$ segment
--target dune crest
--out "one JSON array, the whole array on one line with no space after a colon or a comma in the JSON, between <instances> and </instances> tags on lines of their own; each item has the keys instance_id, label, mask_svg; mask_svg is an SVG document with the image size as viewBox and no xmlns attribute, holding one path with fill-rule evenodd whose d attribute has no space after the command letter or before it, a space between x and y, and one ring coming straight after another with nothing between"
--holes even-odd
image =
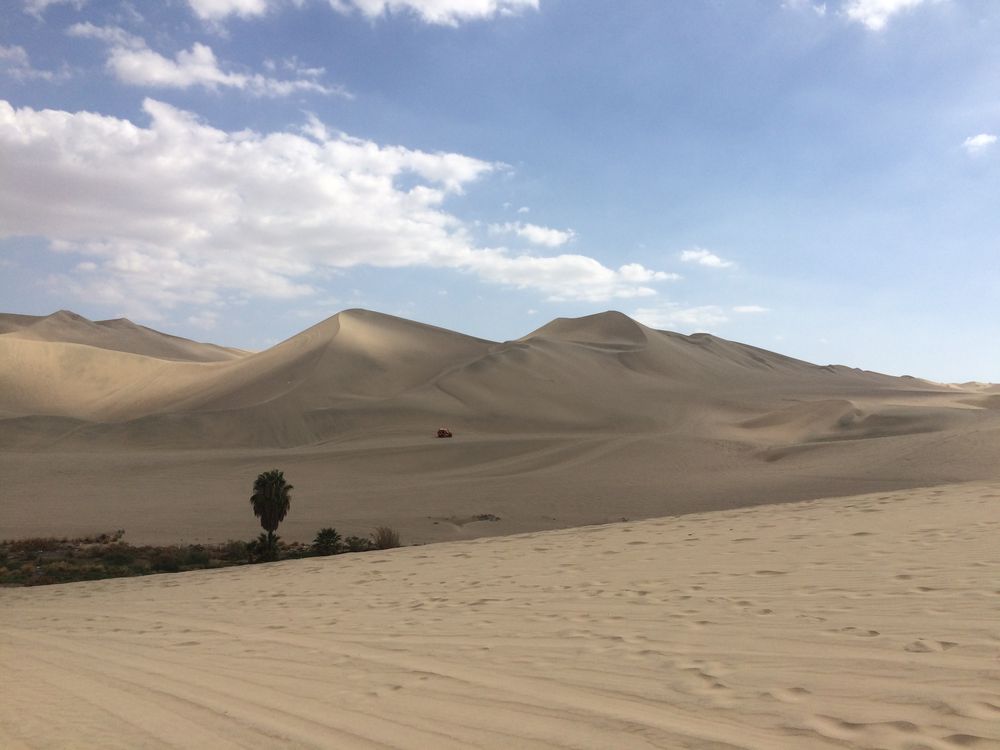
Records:
<instances>
[{"instance_id":1,"label":"dune crest","mask_svg":"<svg viewBox=\"0 0 1000 750\"><path fill-rule=\"evenodd\" d=\"M44 318L0 315L0 423L0 470L7 492L0 536L101 532L125 526L133 541L173 542L179 537L226 541L242 521L242 504L198 503L199 496L232 497L246 477L279 465L301 489L300 506L284 533L302 541L333 521L363 535L382 522L398 525L413 542L497 534L807 498L995 477L1000 435L1000 410L988 385L948 386L832 365L820 366L708 334L685 335L648 328L618 312L555 320L519 339L496 343L369 310L345 310L260 353L240 353L160 334L127 321L92 322L64 311ZM488 524L451 524L439 520L482 515L502 519ZM434 439L441 426L454 432L451 442Z\"/></svg>"},{"instance_id":2,"label":"dune crest","mask_svg":"<svg viewBox=\"0 0 1000 750\"><path fill-rule=\"evenodd\" d=\"M162 359L195 362L227 361L244 356L247 352L206 343L200 343L156 331L123 318L93 322L69 310L61 310L47 316L28 316L0 314L0 334L27 340L81 344L94 347Z\"/></svg>"},{"instance_id":3,"label":"dune crest","mask_svg":"<svg viewBox=\"0 0 1000 750\"><path fill-rule=\"evenodd\" d=\"M509 431L523 425L553 431L586 429L628 431L672 430L685 422L693 404L702 413L737 399L758 412L780 411L782 399L823 404L834 394L864 396L871 391L932 394L948 389L932 384L842 368L818 366L705 334L687 336L650 329L617 312L558 319L515 341L497 343L371 311L346 310L264 351L250 354L166 336L124 320L93 322L67 311L32 320L7 315L6 326L18 328L0 336L6 366L0 372L3 393L0 409L7 416L70 417L90 421L82 435L88 442L133 440L142 445L195 447L199 444L245 446L252 430L252 444L287 447L319 442L360 430L410 429L435 413L479 432ZM824 407L802 407L809 413Z\"/></svg>"},{"instance_id":4,"label":"dune crest","mask_svg":"<svg viewBox=\"0 0 1000 750\"><path fill-rule=\"evenodd\" d=\"M548 338L590 345L605 345L641 348L647 342L646 327L617 311L609 311L577 318L558 318L521 338L520 341L529 342L534 339Z\"/></svg>"}]
</instances>

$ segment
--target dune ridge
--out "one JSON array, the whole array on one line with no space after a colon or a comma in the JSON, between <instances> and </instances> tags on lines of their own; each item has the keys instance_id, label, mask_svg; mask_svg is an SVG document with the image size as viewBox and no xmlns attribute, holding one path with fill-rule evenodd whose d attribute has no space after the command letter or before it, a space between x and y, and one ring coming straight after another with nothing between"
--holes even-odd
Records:
<instances>
[{"instance_id":1,"label":"dune ridge","mask_svg":"<svg viewBox=\"0 0 1000 750\"><path fill-rule=\"evenodd\" d=\"M348 309L263 352L248 354L169 337L124 321L91 322L63 310L0 336L0 409L6 417L72 417L90 422L78 437L89 445L104 439L156 447L288 447L317 443L352 432L405 429L438 417L481 432L523 429L645 431L676 427L694 403L699 413L734 400L778 403L824 395L881 392L933 394L953 392L931 383L830 366L822 367L704 334L686 336L650 329L617 312L554 321L513 342L492 342L370 311ZM51 437L62 445L73 436L60 433Z\"/></svg>"},{"instance_id":2,"label":"dune ridge","mask_svg":"<svg viewBox=\"0 0 1000 750\"><path fill-rule=\"evenodd\" d=\"M249 353L242 350L193 341L157 331L134 323L126 318L92 321L66 309L46 316L34 316L0 313L0 334L29 340L80 344L115 351L121 351L162 359L199 362L226 361L244 356Z\"/></svg>"},{"instance_id":3,"label":"dune ridge","mask_svg":"<svg viewBox=\"0 0 1000 750\"><path fill-rule=\"evenodd\" d=\"M497 535L630 518L646 518L727 507L1000 478L994 455L1000 447L1000 410L990 385L945 385L831 365L820 366L706 334L685 335L654 330L616 312L553 321L518 339L497 343L366 310L346 310L260 353L241 353L161 335L126 322L91 322L64 311L44 318L0 315L0 403L0 471L7 491L0 535L90 534L125 527L133 542L218 541L254 533L239 500L250 477L275 465L285 470L298 488L295 510L282 530L288 538L307 542L321 526L336 524L349 533L367 534L375 524L392 523L414 542ZM486 524L453 521L486 514L500 519ZM454 440L435 440L439 425L454 430Z\"/></svg>"}]
</instances>

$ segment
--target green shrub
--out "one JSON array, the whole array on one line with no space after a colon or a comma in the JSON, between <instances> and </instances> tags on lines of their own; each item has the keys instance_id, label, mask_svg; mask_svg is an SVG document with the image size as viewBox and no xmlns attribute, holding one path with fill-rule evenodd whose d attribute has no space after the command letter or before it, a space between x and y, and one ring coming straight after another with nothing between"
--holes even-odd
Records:
<instances>
[{"instance_id":1,"label":"green shrub","mask_svg":"<svg viewBox=\"0 0 1000 750\"><path fill-rule=\"evenodd\" d=\"M347 551L351 553L368 551L372 549L372 543L370 539L356 536L349 536L344 541Z\"/></svg>"},{"instance_id":2,"label":"green shrub","mask_svg":"<svg viewBox=\"0 0 1000 750\"><path fill-rule=\"evenodd\" d=\"M202 545L193 545L188 548L185 557L185 565L193 567L208 567L210 560L210 554Z\"/></svg>"},{"instance_id":3,"label":"green shrub","mask_svg":"<svg viewBox=\"0 0 1000 750\"><path fill-rule=\"evenodd\" d=\"M278 543L280 537L274 534L261 533L258 537L252 540L247 543L248 554L248 558L251 563L264 562L272 561L277 559Z\"/></svg>"},{"instance_id":4,"label":"green shrub","mask_svg":"<svg viewBox=\"0 0 1000 750\"><path fill-rule=\"evenodd\" d=\"M333 528L328 527L320 530L317 534L312 544L312 550L317 555L323 556L334 555L341 551L342 542L340 534Z\"/></svg>"},{"instance_id":5,"label":"green shrub","mask_svg":"<svg viewBox=\"0 0 1000 750\"><path fill-rule=\"evenodd\" d=\"M9 540L5 542L10 552L10 553L23 555L36 554L40 552L58 550L61 546L60 541L54 538L25 538L27 539Z\"/></svg>"},{"instance_id":6,"label":"green shrub","mask_svg":"<svg viewBox=\"0 0 1000 750\"><path fill-rule=\"evenodd\" d=\"M225 561L230 562L243 562L249 560L248 546L247 542L240 540L229 540L221 546L220 551L221 558Z\"/></svg>"},{"instance_id":7,"label":"green shrub","mask_svg":"<svg viewBox=\"0 0 1000 750\"><path fill-rule=\"evenodd\" d=\"M136 550L129 545L122 543L115 543L96 551L95 556L100 558L105 564L119 566L126 566L134 562L136 555Z\"/></svg>"},{"instance_id":8,"label":"green shrub","mask_svg":"<svg viewBox=\"0 0 1000 750\"><path fill-rule=\"evenodd\" d=\"M180 551L175 548L164 548L155 553L150 561L150 566L153 571L160 572L178 572L181 567L181 558Z\"/></svg>"}]
</instances>

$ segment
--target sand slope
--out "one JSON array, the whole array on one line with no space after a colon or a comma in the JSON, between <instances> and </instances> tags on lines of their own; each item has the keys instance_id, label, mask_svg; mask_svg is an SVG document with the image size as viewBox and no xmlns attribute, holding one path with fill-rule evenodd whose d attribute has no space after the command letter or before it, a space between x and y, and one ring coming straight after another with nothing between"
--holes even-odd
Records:
<instances>
[{"instance_id":1,"label":"sand slope","mask_svg":"<svg viewBox=\"0 0 1000 750\"><path fill-rule=\"evenodd\" d=\"M252 478L266 469L282 468L296 487L291 514L280 530L286 539L310 540L323 525L363 535L384 522L398 527L408 542L440 541L794 500L1000 477L1000 407L990 385L949 386L834 366L819 366L705 334L685 335L653 330L617 312L554 321L515 341L492 342L370 311L349 309L265 351L218 361L195 361L139 354L130 333L117 346L21 335L28 330L118 330L61 313L40 320L7 315L0 323L16 330L0 335L0 475L5 478L0 537L97 533L125 527L130 542L220 541L251 536L257 527L245 508ZM457 437L442 442L433 437L439 425L451 428ZM498 516L499 522L469 521L480 515Z\"/></svg>"},{"instance_id":2,"label":"sand slope","mask_svg":"<svg viewBox=\"0 0 1000 750\"><path fill-rule=\"evenodd\" d=\"M413 748L657 748L740 749L863 748L951 750L1000 747L1000 628L997 621L1000 517L1000 483L992 482L722 512L214 571L0 592L0 679L9 689L0 705L0 745L5 748L276 747Z\"/></svg>"},{"instance_id":3,"label":"sand slope","mask_svg":"<svg viewBox=\"0 0 1000 750\"><path fill-rule=\"evenodd\" d=\"M62 310L47 316L30 316L11 314L0 314L0 334L16 338L38 341L72 343L163 359L201 362L226 361L245 356L248 352L207 343L201 343L159 332L124 318L100 321L91 321L71 311Z\"/></svg>"},{"instance_id":4,"label":"sand slope","mask_svg":"<svg viewBox=\"0 0 1000 750\"><path fill-rule=\"evenodd\" d=\"M77 435L77 443L105 442L153 447L299 446L351 434L428 428L437 420L447 419L465 430L491 433L530 430L655 430L679 428L693 411L702 422L710 407L761 411L797 398L897 394L954 395L938 385L835 367L821 367L704 334L686 336L651 330L615 311L576 319L559 319L514 342L496 343L369 311L349 309L264 352L240 357L222 349L164 336L122 320L93 323L64 310L0 337L0 409L9 416L77 417L91 423Z\"/></svg>"}]
</instances>

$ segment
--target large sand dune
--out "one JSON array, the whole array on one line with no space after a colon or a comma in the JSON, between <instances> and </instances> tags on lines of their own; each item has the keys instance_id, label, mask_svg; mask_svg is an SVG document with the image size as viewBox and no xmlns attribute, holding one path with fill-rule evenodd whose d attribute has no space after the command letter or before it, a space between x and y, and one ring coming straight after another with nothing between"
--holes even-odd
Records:
<instances>
[{"instance_id":1,"label":"large sand dune","mask_svg":"<svg viewBox=\"0 0 1000 750\"><path fill-rule=\"evenodd\" d=\"M0 704L0 746L7 748L332 748L689 748L703 750L788 750L848 748L951 750L1000 747L1000 546L1000 483L991 482L746 509L220 570L0 592L0 677L6 693Z\"/></svg>"},{"instance_id":2,"label":"large sand dune","mask_svg":"<svg viewBox=\"0 0 1000 750\"><path fill-rule=\"evenodd\" d=\"M362 535L381 522L398 526L409 543L510 533L758 504L1000 477L1000 410L994 388L980 384L949 386L830 365L819 366L705 334L683 335L650 329L617 312L554 321L515 341L492 342L374 312L350 309L260 353L249 353L179 339L124 321L92 322L65 311L46 317L0 315L0 419L0 475L5 478L0 537L97 532L124 527L131 542L216 541L252 535L255 525L245 507L251 481L262 470L281 467L296 487L291 514L280 531L289 539L307 540L323 525ZM456 432L452 441L432 437L442 424ZM501 521L476 521L488 513Z\"/></svg>"},{"instance_id":3,"label":"large sand dune","mask_svg":"<svg viewBox=\"0 0 1000 750\"><path fill-rule=\"evenodd\" d=\"M362 535L383 522L399 528L406 543L453 540L445 544L221 570L0 592L0 746L7 748L275 747L426 748L876 748L922 750L1000 747L1000 631L997 626L1000 512L1000 409L995 385L944 385L830 365L819 366L712 336L655 331L617 313L554 321L517 340L495 343L372 312L347 310L264 352L249 353L177 339L120 320L94 323L64 311L46 318L0 315L0 537L78 534L124 528L129 542L220 541L258 533L246 499L257 472L279 466L295 486L290 514L279 530L286 539L309 540L323 525ZM442 424L456 433L450 441L433 437Z\"/></svg>"}]
</instances>

